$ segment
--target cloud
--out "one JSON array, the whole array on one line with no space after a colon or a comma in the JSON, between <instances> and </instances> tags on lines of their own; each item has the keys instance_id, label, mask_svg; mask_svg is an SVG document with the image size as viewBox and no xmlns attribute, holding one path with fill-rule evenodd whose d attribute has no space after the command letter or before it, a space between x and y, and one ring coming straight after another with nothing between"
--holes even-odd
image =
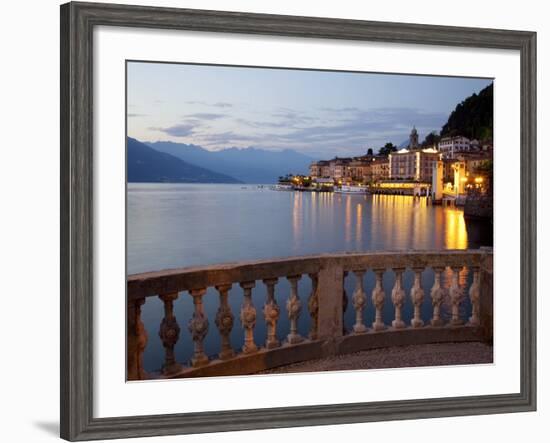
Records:
<instances>
[{"instance_id":1,"label":"cloud","mask_svg":"<svg viewBox=\"0 0 550 443\"><path fill-rule=\"evenodd\" d=\"M445 113L429 111L416 108L387 108L365 109L348 107L309 111L278 109L264 114L256 113L259 118L242 116L233 118L217 113L196 113L188 115L189 119L172 126L153 129L174 137L189 137L188 141L212 149L219 149L233 146L238 147L254 147L266 149L279 150L289 148L320 158L331 158L336 155L343 156L357 155L364 152L369 148L376 149L388 142L399 144L407 138L413 125L417 127L421 139L430 132L439 129L448 117Z\"/></svg>"},{"instance_id":2,"label":"cloud","mask_svg":"<svg viewBox=\"0 0 550 443\"><path fill-rule=\"evenodd\" d=\"M362 112L360 108L354 107L322 107L321 110L327 112L334 112L338 113L345 112Z\"/></svg>"},{"instance_id":3,"label":"cloud","mask_svg":"<svg viewBox=\"0 0 550 443\"><path fill-rule=\"evenodd\" d=\"M183 123L172 126L164 128L160 127L150 127L149 129L151 130L163 132L169 135L176 137L184 137L192 135L194 133L194 129L196 125L192 123Z\"/></svg>"},{"instance_id":4,"label":"cloud","mask_svg":"<svg viewBox=\"0 0 550 443\"><path fill-rule=\"evenodd\" d=\"M185 102L186 104L199 105L215 107L222 108L228 108L233 106L233 104L226 102L221 102L211 103L203 101L198 101L194 100L192 101L187 101Z\"/></svg>"},{"instance_id":5,"label":"cloud","mask_svg":"<svg viewBox=\"0 0 550 443\"><path fill-rule=\"evenodd\" d=\"M224 114L210 113L196 113L192 114L186 115L186 117L205 120L215 120L220 119L226 117Z\"/></svg>"}]
</instances>

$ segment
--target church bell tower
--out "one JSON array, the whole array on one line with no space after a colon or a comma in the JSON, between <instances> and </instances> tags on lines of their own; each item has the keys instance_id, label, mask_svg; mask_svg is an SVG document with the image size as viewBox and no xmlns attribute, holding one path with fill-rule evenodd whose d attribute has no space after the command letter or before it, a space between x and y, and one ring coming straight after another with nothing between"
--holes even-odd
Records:
<instances>
[{"instance_id":1,"label":"church bell tower","mask_svg":"<svg viewBox=\"0 0 550 443\"><path fill-rule=\"evenodd\" d=\"M413 125L413 128L410 134L409 139L409 149L414 149L418 148L418 134L416 129Z\"/></svg>"}]
</instances>

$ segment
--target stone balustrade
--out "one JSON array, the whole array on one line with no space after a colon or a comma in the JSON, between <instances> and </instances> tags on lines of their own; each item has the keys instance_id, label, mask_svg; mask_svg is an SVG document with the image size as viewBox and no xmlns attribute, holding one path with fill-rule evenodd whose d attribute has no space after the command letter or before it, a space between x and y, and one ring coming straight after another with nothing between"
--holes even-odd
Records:
<instances>
[{"instance_id":1,"label":"stone balustrade","mask_svg":"<svg viewBox=\"0 0 550 443\"><path fill-rule=\"evenodd\" d=\"M247 374L278 366L335 354L342 354L380 347L445 342L492 340L492 249L483 248L479 250L458 251L330 254L170 270L130 275L127 281L127 380ZM147 297L158 297L164 305L164 315L158 332L165 350L160 372L146 372L143 367L143 354L149 338L141 318L141 309ZM220 347L217 355L207 355L204 349L204 340L211 327L211 319L220 337ZM193 340L194 352L189 362L179 361L174 351L176 343L181 339ZM213 318L209 319L202 300L209 288L215 288L219 297L218 309ZM174 302L181 296L191 296L193 301L193 312L174 314ZM290 295L280 306L277 301L277 285L283 279L289 280ZM234 349L229 336L238 321L242 330L243 344L242 349ZM263 307L254 306L252 291L258 285L265 285L266 296ZM232 312L228 299L231 288L240 288L240 312ZM298 281L309 278L312 290L307 296L307 303L301 304ZM309 314L309 333L303 337L298 330L298 321L306 308ZM473 274L467 294L459 284L459 272L465 269ZM433 285L426 293L421 284L422 272L428 269L434 272ZM257 343L254 334L256 324L261 321L267 326L265 343ZM285 340L277 339L278 325L283 314L289 319ZM387 297L383 285L383 277L388 271L394 275L391 297ZM421 308L427 295L431 302L431 319L425 322L421 317ZM353 327L347 332L344 325L344 315L347 308L355 310ZM366 293L364 282L365 273L374 272L374 286L370 294ZM414 273L413 283L408 295L403 283L403 275L408 270ZM408 324L403 317L403 308L409 297L413 307L412 318ZM446 323L440 313L445 296L450 302L450 319ZM355 288L348 301L344 283L346 276L354 279ZM471 306L471 317L463 319L460 308L468 296ZM383 309L388 303L393 309L393 320L387 325L383 319ZM177 318L189 318L185 338ZM367 311L372 313L373 320L369 325L365 320ZM447 288L442 283L442 274L447 276Z\"/></svg>"}]
</instances>

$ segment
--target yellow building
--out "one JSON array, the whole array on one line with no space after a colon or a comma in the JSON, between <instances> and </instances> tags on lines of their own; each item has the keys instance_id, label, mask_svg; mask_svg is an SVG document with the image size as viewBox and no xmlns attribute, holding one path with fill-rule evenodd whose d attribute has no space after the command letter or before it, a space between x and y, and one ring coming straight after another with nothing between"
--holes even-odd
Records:
<instances>
[{"instance_id":1,"label":"yellow building","mask_svg":"<svg viewBox=\"0 0 550 443\"><path fill-rule=\"evenodd\" d=\"M412 149L414 150L403 149L389 155L389 178L395 180L411 180L431 182L432 178L434 164L439 160L440 156L439 152L431 147L426 149Z\"/></svg>"},{"instance_id":2,"label":"yellow building","mask_svg":"<svg viewBox=\"0 0 550 443\"><path fill-rule=\"evenodd\" d=\"M389 159L384 157L376 158L371 162L370 170L371 168L371 180L375 182L382 180L387 180L389 177Z\"/></svg>"}]
</instances>

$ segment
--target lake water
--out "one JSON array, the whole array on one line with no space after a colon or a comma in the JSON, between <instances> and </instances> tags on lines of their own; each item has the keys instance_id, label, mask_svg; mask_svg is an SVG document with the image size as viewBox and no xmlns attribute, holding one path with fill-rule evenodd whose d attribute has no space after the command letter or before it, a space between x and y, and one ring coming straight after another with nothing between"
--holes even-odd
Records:
<instances>
[{"instance_id":1,"label":"lake water","mask_svg":"<svg viewBox=\"0 0 550 443\"><path fill-rule=\"evenodd\" d=\"M490 223L465 221L462 210L429 205L426 200L403 196L378 195L374 196L276 191L252 185L187 184L128 184L127 206L127 270L129 274L170 268L331 252L345 252L438 249L471 249L492 245L492 227ZM142 317L149 334L149 341L143 358L146 370L158 370L163 362L164 349L157 333L163 316L163 303L156 297L149 297L143 307ZM191 296L183 292L175 303L175 314L181 327L180 338L175 350L178 361L186 362L191 358L193 347L187 325L193 311ZM211 287L204 298L205 309L211 325L205 343L206 354L215 355L219 349L219 336L214 321L219 295ZM244 341L238 317L243 291L235 284L228 297L236 320L231 339L234 348L239 349ZM267 336L261 310L265 300L265 287L258 281L252 297L257 310L256 343L262 344ZM284 306L290 287L287 279L280 279L276 287L276 298L282 310L277 332L281 340L288 334L288 322ZM307 310L307 299L311 287L309 278L304 275L298 285L303 307L298 326L300 334L307 335L310 319ZM431 317L431 306L428 295L433 281L433 272L426 270L422 276L422 284L426 292L422 315L426 322ZM384 274L384 286L387 298L384 310L385 323L391 322L393 309L389 298L394 279L392 271ZM365 277L365 290L368 296L368 306L364 320L369 326L375 317L369 295L374 285L374 275L369 271ZM350 301L345 316L345 325L350 330L354 322L354 311ZM466 270L460 274L460 282L465 291L471 282L471 274ZM404 285L408 297L413 278L412 270L404 273ZM407 322L412 316L412 303L408 298L402 314ZM346 280L346 291L350 299L354 288L354 278L350 275ZM466 318L472 310L466 296L462 314ZM448 310L444 305L444 315L448 315Z\"/></svg>"}]
</instances>

